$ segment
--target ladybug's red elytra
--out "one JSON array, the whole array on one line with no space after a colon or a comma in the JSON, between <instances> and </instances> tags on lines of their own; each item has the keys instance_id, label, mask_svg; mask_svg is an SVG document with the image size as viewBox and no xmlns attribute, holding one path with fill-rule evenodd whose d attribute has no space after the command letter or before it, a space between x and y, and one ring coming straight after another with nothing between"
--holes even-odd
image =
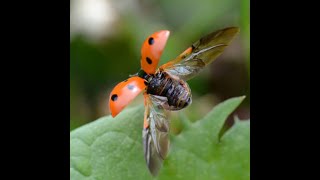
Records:
<instances>
[{"instance_id":1,"label":"ladybug's red elytra","mask_svg":"<svg viewBox=\"0 0 320 180\"><path fill-rule=\"evenodd\" d=\"M200 72L205 67L216 59L224 50L238 33L240 28L234 27L229 27L211 33L203 37L188 48L176 58L157 68L161 56L170 33L168 30L164 30L156 32L147 38L142 45L141 54L141 68L137 74L116 85L110 94L109 101L109 107L113 118L118 114L142 91L144 91L144 102L145 108L143 128L143 139L144 155L148 168L152 175L156 176L163 162L167 155L169 147L169 121L167 115L167 111L173 111L182 109L191 104L192 100L191 91L186 81L192 78Z\"/></svg>"}]
</instances>

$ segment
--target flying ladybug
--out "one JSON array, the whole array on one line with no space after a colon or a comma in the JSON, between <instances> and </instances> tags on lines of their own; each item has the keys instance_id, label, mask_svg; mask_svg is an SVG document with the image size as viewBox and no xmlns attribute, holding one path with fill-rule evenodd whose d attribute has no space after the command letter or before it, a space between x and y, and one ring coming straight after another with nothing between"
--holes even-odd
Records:
<instances>
[{"instance_id":1,"label":"flying ladybug","mask_svg":"<svg viewBox=\"0 0 320 180\"><path fill-rule=\"evenodd\" d=\"M111 92L109 99L109 106L112 117L116 116L139 94L143 91L145 107L143 129L143 142L144 156L149 170L153 176L157 175L163 161L167 155L169 147L169 128L168 111L172 111L181 110L191 104L192 100L192 96L191 91L186 81L192 78L196 75L219 56L239 32L239 28L235 27L229 27L211 33L203 37L188 48L176 58L157 68L160 58L165 46L170 33L167 29L156 32L147 38L142 45L141 54L141 68L137 73L126 80L117 84Z\"/></svg>"}]
</instances>

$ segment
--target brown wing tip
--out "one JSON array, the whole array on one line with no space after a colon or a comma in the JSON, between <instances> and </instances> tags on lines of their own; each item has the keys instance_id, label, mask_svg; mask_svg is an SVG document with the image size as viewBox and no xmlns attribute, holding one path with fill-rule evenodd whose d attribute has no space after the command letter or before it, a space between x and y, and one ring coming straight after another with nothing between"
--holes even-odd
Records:
<instances>
[{"instance_id":1,"label":"brown wing tip","mask_svg":"<svg viewBox=\"0 0 320 180\"><path fill-rule=\"evenodd\" d=\"M223 28L224 34L229 34L230 37L232 37L232 40L238 33L239 35L240 29L239 27L229 27L224 29Z\"/></svg>"},{"instance_id":2,"label":"brown wing tip","mask_svg":"<svg viewBox=\"0 0 320 180\"><path fill-rule=\"evenodd\" d=\"M240 32L240 28L238 27L228 27L223 30L229 31L233 32L232 31L235 33L239 33Z\"/></svg>"},{"instance_id":3,"label":"brown wing tip","mask_svg":"<svg viewBox=\"0 0 320 180\"><path fill-rule=\"evenodd\" d=\"M158 176L159 171L162 166L163 165L159 166L152 166L148 165L148 167L150 174L154 177Z\"/></svg>"},{"instance_id":4,"label":"brown wing tip","mask_svg":"<svg viewBox=\"0 0 320 180\"><path fill-rule=\"evenodd\" d=\"M240 30L240 28L238 27L228 27L221 30L221 31L224 36L228 37L225 43L225 45L228 45L236 36L237 35L239 34Z\"/></svg>"}]
</instances>

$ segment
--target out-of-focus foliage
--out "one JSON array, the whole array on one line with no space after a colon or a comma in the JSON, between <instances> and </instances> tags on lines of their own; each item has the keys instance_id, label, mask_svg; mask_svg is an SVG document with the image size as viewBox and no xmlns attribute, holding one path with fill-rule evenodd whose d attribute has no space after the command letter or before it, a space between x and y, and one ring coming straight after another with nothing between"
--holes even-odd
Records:
<instances>
[{"instance_id":1,"label":"out-of-focus foliage","mask_svg":"<svg viewBox=\"0 0 320 180\"><path fill-rule=\"evenodd\" d=\"M233 127L223 134L219 140L219 133L227 117L237 108L245 97L238 97L232 98L216 106L203 118L193 123L188 120L186 116L182 117L183 127L181 134L171 136L171 148L157 179L220 179L232 179L245 180L250 179L250 159L249 155L250 143L250 121L236 121ZM83 126L71 132L70 178L78 180L87 179L152 179L151 175L148 171L143 155L142 140L142 128L143 122L138 120L143 119L143 105L132 108L127 108L115 118L109 116L101 118L89 124Z\"/></svg>"},{"instance_id":2,"label":"out-of-focus foliage","mask_svg":"<svg viewBox=\"0 0 320 180\"><path fill-rule=\"evenodd\" d=\"M231 44L220 57L195 78L188 81L193 95L193 104L186 110L181 111L192 121L204 115L216 104L231 97L242 95L248 96L236 113L242 119L249 119L249 113L249 57L249 0L202 0L183 2L185 1L157 0L120 0L71 0L71 8L70 71L70 130L87 123L91 120L109 114L108 105L109 93L116 84L139 70L140 66L140 48L145 38L154 32L163 29L169 29L171 33L160 62L160 65L174 58L202 36L213 31L230 26L238 26L241 30L240 34ZM175 133L181 132L181 119L177 113L172 113L172 128ZM130 106L144 103L141 95L139 96Z\"/></svg>"}]
</instances>

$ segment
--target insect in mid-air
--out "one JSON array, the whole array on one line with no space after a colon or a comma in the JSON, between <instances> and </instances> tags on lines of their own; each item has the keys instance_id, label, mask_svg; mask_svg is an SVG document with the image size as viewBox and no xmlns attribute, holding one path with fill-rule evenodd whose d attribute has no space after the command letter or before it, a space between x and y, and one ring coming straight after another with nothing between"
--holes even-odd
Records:
<instances>
[{"instance_id":1,"label":"insect in mid-air","mask_svg":"<svg viewBox=\"0 0 320 180\"><path fill-rule=\"evenodd\" d=\"M161 66L157 70L157 66L170 33L168 30L164 30L156 32L147 38L142 45L141 54L141 68L137 73L126 80L116 85L112 91L109 98L109 106L112 116L114 117L137 96L140 92L144 90L144 102L145 108L143 128L143 142L144 156L148 167L152 175L156 176L163 162L167 155L169 147L169 124L167 111L173 111L182 109L192 103L192 98L191 91L186 81L192 78L200 72L205 67L217 58L224 50L238 33L240 28L234 27L229 27L211 33L203 37L188 48L176 58Z\"/></svg>"}]
</instances>

